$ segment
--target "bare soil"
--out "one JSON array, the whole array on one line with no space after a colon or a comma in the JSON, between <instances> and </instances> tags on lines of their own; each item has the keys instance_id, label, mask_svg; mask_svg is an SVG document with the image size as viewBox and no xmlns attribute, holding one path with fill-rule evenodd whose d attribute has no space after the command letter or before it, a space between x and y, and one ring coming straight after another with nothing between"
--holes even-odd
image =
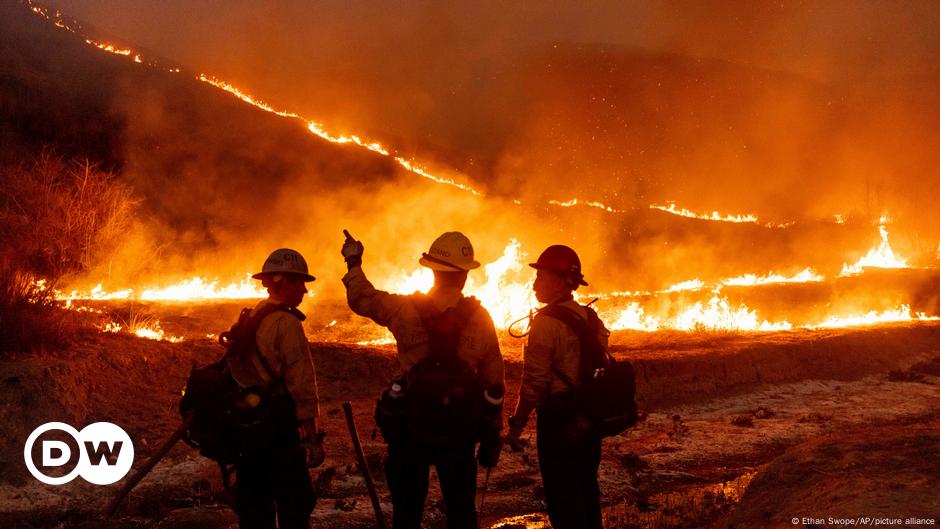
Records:
<instances>
[{"instance_id":1,"label":"bare soil","mask_svg":"<svg viewBox=\"0 0 940 529\"><path fill-rule=\"evenodd\" d=\"M927 462L940 432L940 324L921 324L872 329L764 334L663 333L614 335L614 354L633 360L638 372L639 400L649 417L629 432L605 441L600 476L607 527L763 527L802 513L834 515L876 500L886 515L927 517L936 510L936 470ZM36 426L55 419L79 427L102 419L122 425L134 440L138 467L178 425L176 405L190 366L214 360L222 351L212 340L189 334L183 343L156 342L125 335L91 334L63 352L10 356L0 360L0 421L0 527L131 527L150 528L235 527L237 521L223 501L218 469L181 442L134 491L114 519L106 521L97 513L118 487L97 487L78 480L60 487L45 486L29 477L21 459L25 438ZM393 349L314 342L328 460L312 473L321 495L313 517L317 527L372 527L371 507L357 466L340 406L346 399L353 403L360 436L387 515L392 509L381 469L385 450L380 437L372 439L374 399L398 369ZM490 476L482 520L485 527L545 527L540 479L533 447L516 454L505 449L500 463ZM444 514L434 478L424 521L430 528L443 527ZM507 378L511 402L521 377L518 344L507 348ZM523 437L534 443L533 424Z\"/></svg>"}]
</instances>

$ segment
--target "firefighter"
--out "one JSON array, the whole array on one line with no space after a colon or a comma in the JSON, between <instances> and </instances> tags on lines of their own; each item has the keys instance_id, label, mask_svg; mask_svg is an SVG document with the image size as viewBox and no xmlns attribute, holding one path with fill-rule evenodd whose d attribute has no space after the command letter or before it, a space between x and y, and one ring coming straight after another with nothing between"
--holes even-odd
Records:
<instances>
[{"instance_id":1,"label":"firefighter","mask_svg":"<svg viewBox=\"0 0 940 529\"><path fill-rule=\"evenodd\" d=\"M574 408L566 398L568 386L562 378L573 382L579 380L581 347L579 339L573 330L557 319L537 313L532 320L524 353L523 379L517 408L509 420L508 443L515 449L519 449L519 439L532 411L537 410L537 451L549 519L554 529L602 529L599 486L597 476L601 452L601 437L576 416ZM581 272L581 262L575 251L563 244L548 247L531 266L537 270L533 289L539 303L558 306L570 311L581 320L586 320L589 309L573 300L573 290L587 285ZM606 351L608 331L599 323L599 340Z\"/></svg>"},{"instance_id":2,"label":"firefighter","mask_svg":"<svg viewBox=\"0 0 940 529\"><path fill-rule=\"evenodd\" d=\"M362 269L363 244L347 234L342 252L349 270L343 279L349 306L354 312L390 329L396 339L401 375L383 395L377 408L376 419L388 447L385 472L393 503L393 528L398 529L420 529L429 483L430 465L435 466L440 483L449 529L478 528L475 505L477 464L489 469L497 464L501 446L500 436L504 377L504 368L494 325L489 315L474 298L465 298L462 293L469 271L478 267L470 240L458 231L441 234L418 262L434 272L434 285L427 294L399 295L377 290L367 278ZM471 390L442 394L455 388L471 388L475 385L480 388L480 394L470 398ZM474 450L477 440L481 445L475 461ZM474 409L477 397L481 406Z\"/></svg>"},{"instance_id":3,"label":"firefighter","mask_svg":"<svg viewBox=\"0 0 940 529\"><path fill-rule=\"evenodd\" d=\"M258 354L229 363L232 375L242 388L275 386L270 406L268 427L261 439L252 439L252 445L245 448L236 466L236 508L240 529L261 528L307 528L316 501L308 469L319 466L326 457L317 423L319 411L316 373L309 346L301 321L306 318L297 308L308 291L305 284L314 280L302 255L292 249L277 249L266 259L261 271L251 277L260 280L270 296L254 307L253 312L269 309L268 305L280 305L282 310L273 310L260 321L255 336Z\"/></svg>"}]
</instances>

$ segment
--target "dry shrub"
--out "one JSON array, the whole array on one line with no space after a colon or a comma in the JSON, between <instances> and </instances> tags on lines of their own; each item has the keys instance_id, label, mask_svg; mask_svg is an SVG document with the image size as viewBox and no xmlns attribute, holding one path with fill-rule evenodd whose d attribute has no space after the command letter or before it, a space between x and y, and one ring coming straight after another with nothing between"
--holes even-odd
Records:
<instances>
[{"instance_id":1,"label":"dry shrub","mask_svg":"<svg viewBox=\"0 0 940 529\"><path fill-rule=\"evenodd\" d=\"M13 269L5 264L0 271L0 348L0 352L12 351L26 351L44 348L59 348L67 343L66 337L80 324L75 314L58 306L51 291L37 286L33 275Z\"/></svg>"},{"instance_id":2,"label":"dry shrub","mask_svg":"<svg viewBox=\"0 0 940 529\"><path fill-rule=\"evenodd\" d=\"M88 162L69 162L47 152L28 163L0 168L2 183L0 190L0 263L0 294L0 351L25 350L61 346L75 327L77 321L56 305L52 291L63 277L83 270L116 247L123 232L127 227L136 204L129 188ZM45 287L36 286L43 279Z\"/></svg>"}]
</instances>

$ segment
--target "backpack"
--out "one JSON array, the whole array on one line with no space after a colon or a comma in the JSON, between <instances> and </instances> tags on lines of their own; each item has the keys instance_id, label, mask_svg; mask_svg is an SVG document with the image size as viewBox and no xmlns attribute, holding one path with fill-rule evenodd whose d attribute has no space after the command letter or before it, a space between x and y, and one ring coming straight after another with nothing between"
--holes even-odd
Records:
<instances>
[{"instance_id":1,"label":"backpack","mask_svg":"<svg viewBox=\"0 0 940 529\"><path fill-rule=\"evenodd\" d=\"M222 466L235 463L243 453L258 449L269 441L272 433L271 423L293 413L293 403L283 387L282 379L275 380L267 360L258 352L255 337L258 326L266 316L276 311L286 311L303 320L303 314L296 309L274 304L266 304L252 313L250 308L243 309L236 323L219 337L219 343L227 349L221 359L209 365L192 369L179 404L180 415L190 422L182 437L186 443L199 450L200 454L217 462ZM272 381L268 386L241 387L231 374L229 359L247 357L255 354Z\"/></svg>"},{"instance_id":2,"label":"backpack","mask_svg":"<svg viewBox=\"0 0 940 529\"><path fill-rule=\"evenodd\" d=\"M587 419L592 423L594 432L603 437L616 436L637 423L638 413L635 397L635 372L629 361L616 361L599 340L598 334L603 325L593 308L586 307L587 319L582 319L569 309L556 305L548 305L540 310L537 314L561 321L575 333L582 345L578 384L556 368L552 371L567 387L576 414Z\"/></svg>"},{"instance_id":3,"label":"backpack","mask_svg":"<svg viewBox=\"0 0 940 529\"><path fill-rule=\"evenodd\" d=\"M445 447L463 444L474 444L478 438L483 406L483 387L477 375L458 354L459 341L466 325L481 308L479 301L474 298L462 298L457 305L442 312L437 310L430 299L424 295L415 297L415 305L428 336L428 354L416 363L406 375L404 396L407 420L406 433L409 440L425 448Z\"/></svg>"}]
</instances>

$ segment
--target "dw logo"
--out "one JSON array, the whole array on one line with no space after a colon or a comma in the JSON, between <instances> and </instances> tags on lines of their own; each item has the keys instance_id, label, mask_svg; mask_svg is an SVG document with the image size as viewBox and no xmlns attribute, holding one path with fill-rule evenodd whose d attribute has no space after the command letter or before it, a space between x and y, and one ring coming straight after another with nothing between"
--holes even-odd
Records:
<instances>
[{"instance_id":1,"label":"dw logo","mask_svg":"<svg viewBox=\"0 0 940 529\"><path fill-rule=\"evenodd\" d=\"M70 482L78 476L93 484L106 485L117 482L128 473L133 463L134 455L133 445L127 433L117 425L106 422L99 422L91 424L79 431L67 424L58 422L50 422L40 426L31 433L26 442L24 450L24 458L27 468L34 477L45 484L60 485ZM53 431L61 431L72 437L77 446L78 460L73 469L60 476L52 476L45 474L37 467L33 457L33 448L40 436ZM70 444L60 440L46 439L41 442L41 467L64 467L73 459Z\"/></svg>"}]
</instances>

